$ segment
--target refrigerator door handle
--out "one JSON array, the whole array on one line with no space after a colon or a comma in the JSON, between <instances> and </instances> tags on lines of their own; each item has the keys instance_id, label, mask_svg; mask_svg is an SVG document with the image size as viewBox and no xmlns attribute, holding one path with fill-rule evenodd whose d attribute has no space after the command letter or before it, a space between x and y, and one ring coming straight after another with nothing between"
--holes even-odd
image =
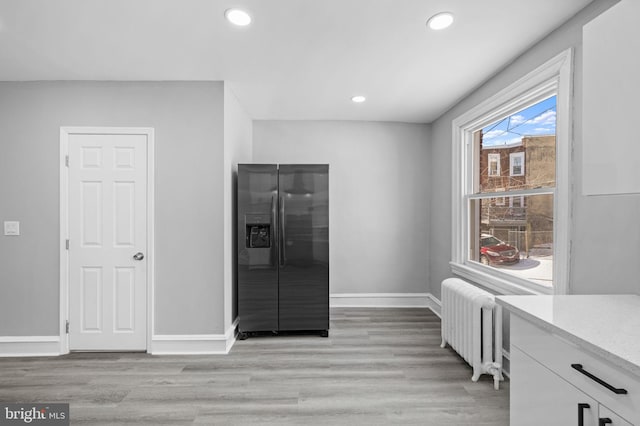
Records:
<instances>
[{"instance_id":1,"label":"refrigerator door handle","mask_svg":"<svg viewBox=\"0 0 640 426\"><path fill-rule=\"evenodd\" d=\"M280 266L286 266L286 256L285 247L286 243L285 224L285 198L280 196L280 210L279 215L280 221L279 226L280 228L279 233L280 237L279 252L279 260Z\"/></svg>"},{"instance_id":2,"label":"refrigerator door handle","mask_svg":"<svg viewBox=\"0 0 640 426\"><path fill-rule=\"evenodd\" d=\"M277 208L278 198L276 194L272 194L271 207L271 218L270 223L272 228L270 235L270 244L272 248L270 254L270 262L278 262L274 258L274 250L279 250L279 242L277 239L277 225L276 221L277 217Z\"/></svg>"}]
</instances>

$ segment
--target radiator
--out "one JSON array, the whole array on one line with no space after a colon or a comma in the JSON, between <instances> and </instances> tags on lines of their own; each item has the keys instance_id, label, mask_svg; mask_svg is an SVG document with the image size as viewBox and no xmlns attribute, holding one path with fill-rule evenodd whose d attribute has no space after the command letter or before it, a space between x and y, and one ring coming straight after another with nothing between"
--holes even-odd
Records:
<instances>
[{"instance_id":1,"label":"radiator","mask_svg":"<svg viewBox=\"0 0 640 426\"><path fill-rule=\"evenodd\" d=\"M493 295L458 278L444 279L441 286L442 318L441 326L442 340L441 347L445 348L447 343L459 353L461 357L473 367L472 381L477 381L481 374L491 374L494 378L494 388L499 390L499 381L503 380L502 371L502 323L501 306L497 305Z\"/></svg>"}]
</instances>

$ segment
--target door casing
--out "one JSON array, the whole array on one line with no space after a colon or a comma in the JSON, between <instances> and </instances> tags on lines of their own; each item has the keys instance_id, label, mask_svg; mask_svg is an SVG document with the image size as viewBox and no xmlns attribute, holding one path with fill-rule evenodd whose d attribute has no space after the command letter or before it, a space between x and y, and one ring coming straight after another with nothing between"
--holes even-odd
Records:
<instances>
[{"instance_id":1,"label":"door casing","mask_svg":"<svg viewBox=\"0 0 640 426\"><path fill-rule=\"evenodd\" d=\"M60 306L59 330L60 334L60 354L66 354L70 352L68 335L66 329L69 318L69 253L66 247L66 241L69 237L69 171L66 165L69 145L69 136L73 134L82 134L145 135L147 139L147 242L146 264L147 272L147 290L146 294L147 314L146 348L150 351L154 327L155 309L154 303L155 279L155 248L154 244L155 236L155 208L154 199L155 187L154 176L155 152L154 129L141 127L78 127L62 126L60 130L60 223L59 257L60 261L60 298L59 302Z\"/></svg>"}]
</instances>

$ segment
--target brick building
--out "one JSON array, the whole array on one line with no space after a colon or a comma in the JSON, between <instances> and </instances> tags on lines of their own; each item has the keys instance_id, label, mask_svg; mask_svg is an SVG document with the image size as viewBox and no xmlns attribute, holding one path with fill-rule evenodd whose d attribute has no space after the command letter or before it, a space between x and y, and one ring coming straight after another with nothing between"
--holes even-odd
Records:
<instances>
[{"instance_id":1,"label":"brick building","mask_svg":"<svg viewBox=\"0 0 640 426\"><path fill-rule=\"evenodd\" d=\"M485 147L480 143L479 186L480 192L495 192L497 196L501 192L555 186L555 134L545 136L524 136L521 142L509 145ZM535 246L550 246L553 241L553 197L549 195L538 195L534 196L499 196L482 201L480 224L481 233L489 233L517 247L524 252L528 252Z\"/></svg>"}]
</instances>

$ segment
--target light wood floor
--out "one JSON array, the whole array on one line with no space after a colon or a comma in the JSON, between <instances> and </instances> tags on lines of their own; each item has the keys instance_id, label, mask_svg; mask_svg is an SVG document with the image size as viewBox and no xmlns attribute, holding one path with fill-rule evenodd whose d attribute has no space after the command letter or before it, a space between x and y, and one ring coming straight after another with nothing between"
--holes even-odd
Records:
<instances>
[{"instance_id":1,"label":"light wood floor","mask_svg":"<svg viewBox=\"0 0 640 426\"><path fill-rule=\"evenodd\" d=\"M502 382L500 391L494 391L491 377L485 376L477 383L470 382L471 369L453 350L440 348L440 321L429 309L369 309L337 308L331 310L331 327L329 339L316 336L263 337L237 341L229 355L201 356L152 356L144 354L77 354L48 358L0 358L0 402L70 402L72 424L111 425L126 424L305 425L377 425L400 424L439 425L508 425L509 382Z\"/></svg>"}]
</instances>

